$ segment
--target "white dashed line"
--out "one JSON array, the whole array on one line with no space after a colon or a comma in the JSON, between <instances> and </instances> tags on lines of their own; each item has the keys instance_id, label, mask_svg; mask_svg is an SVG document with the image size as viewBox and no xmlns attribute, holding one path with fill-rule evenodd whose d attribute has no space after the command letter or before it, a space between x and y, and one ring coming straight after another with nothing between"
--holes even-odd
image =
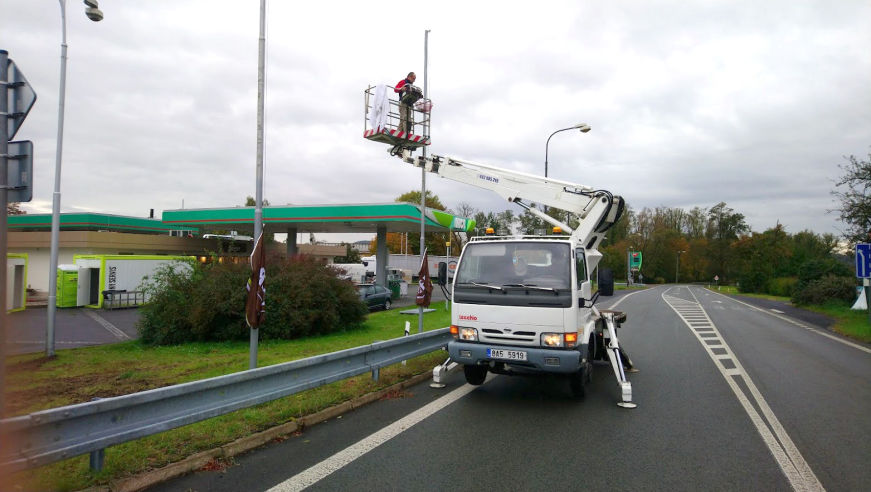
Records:
<instances>
[{"instance_id":1,"label":"white dashed line","mask_svg":"<svg viewBox=\"0 0 871 492\"><path fill-rule=\"evenodd\" d=\"M279 492L300 491L318 482L413 426L434 414L477 388L477 386L465 384L446 395L428 404L414 412L311 467L270 489L269 492Z\"/></svg>"},{"instance_id":2,"label":"white dashed line","mask_svg":"<svg viewBox=\"0 0 871 492\"><path fill-rule=\"evenodd\" d=\"M767 310L739 300L717 293L713 293L725 298L748 307L752 309L775 317L793 325L800 327L817 334L831 339L848 346L858 349L867 353L871 353L871 349L825 332L796 320L785 315L777 314L779 311L773 309L771 310Z\"/></svg>"}]
</instances>

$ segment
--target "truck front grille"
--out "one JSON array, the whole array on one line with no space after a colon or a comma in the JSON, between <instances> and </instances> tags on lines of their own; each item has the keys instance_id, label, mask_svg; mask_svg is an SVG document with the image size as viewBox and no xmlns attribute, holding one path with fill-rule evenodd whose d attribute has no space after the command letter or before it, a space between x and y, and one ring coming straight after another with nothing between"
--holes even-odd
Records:
<instances>
[{"instance_id":1,"label":"truck front grille","mask_svg":"<svg viewBox=\"0 0 871 492\"><path fill-rule=\"evenodd\" d=\"M536 332L520 331L510 333L506 333L498 329L485 329L487 328L481 330L488 341L509 342L517 342L532 343L536 342Z\"/></svg>"}]
</instances>

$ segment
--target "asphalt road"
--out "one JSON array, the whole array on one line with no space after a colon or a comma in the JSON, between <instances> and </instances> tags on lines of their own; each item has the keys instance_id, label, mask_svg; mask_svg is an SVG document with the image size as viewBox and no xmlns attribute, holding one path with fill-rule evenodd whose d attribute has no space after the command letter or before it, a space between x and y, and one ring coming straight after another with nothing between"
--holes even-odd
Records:
<instances>
[{"instance_id":1,"label":"asphalt road","mask_svg":"<svg viewBox=\"0 0 871 492\"><path fill-rule=\"evenodd\" d=\"M619 335L640 372L631 375L636 410L617 408L620 393L608 366L597 366L585 400L572 400L565 380L492 376L480 388L465 385L461 371L451 375L444 390L421 384L396 397L371 404L239 457L224 470L199 472L156 486L158 491L294 490L308 478L312 490L470 490L477 489L542 490L788 490L793 489L868 490L871 485L871 412L871 350L865 345L848 342L823 330L763 307L756 307L697 287L663 286L600 301L600 307L618 304L629 316Z\"/></svg>"},{"instance_id":2,"label":"asphalt road","mask_svg":"<svg viewBox=\"0 0 871 492\"><path fill-rule=\"evenodd\" d=\"M57 308L55 318L55 350L121 342L139 337L135 325L139 316L138 309L99 310L88 308ZM20 354L44 351L47 327L47 309L43 306L38 307L29 307L24 310L8 314L7 354Z\"/></svg>"}]
</instances>

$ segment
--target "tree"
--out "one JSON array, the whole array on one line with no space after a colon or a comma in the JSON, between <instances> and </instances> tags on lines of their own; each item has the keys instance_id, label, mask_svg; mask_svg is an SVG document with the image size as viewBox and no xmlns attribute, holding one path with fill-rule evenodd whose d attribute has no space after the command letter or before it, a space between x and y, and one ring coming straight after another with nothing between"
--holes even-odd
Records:
<instances>
[{"instance_id":1,"label":"tree","mask_svg":"<svg viewBox=\"0 0 871 492\"><path fill-rule=\"evenodd\" d=\"M706 231L706 236L709 242L709 251L710 265L713 271L709 272L711 278L718 275L722 282L731 280L731 275L735 270L732 260L733 256L731 246L740 236L748 233L750 229L746 223L744 215L736 212L725 204L725 202L720 202L708 211L708 221Z\"/></svg>"},{"instance_id":2,"label":"tree","mask_svg":"<svg viewBox=\"0 0 871 492\"><path fill-rule=\"evenodd\" d=\"M266 243L271 243L275 242L274 233L265 233L264 239ZM250 196L246 196L245 206L256 206L256 199ZM262 199L262 206L269 206L270 204L267 199Z\"/></svg>"},{"instance_id":3,"label":"tree","mask_svg":"<svg viewBox=\"0 0 871 492\"><path fill-rule=\"evenodd\" d=\"M250 196L246 196L245 206L256 206L256 200L255 198ZM268 200L263 198L262 202L262 206L269 206L270 204Z\"/></svg>"},{"instance_id":4,"label":"tree","mask_svg":"<svg viewBox=\"0 0 871 492\"><path fill-rule=\"evenodd\" d=\"M20 208L20 204L16 202L7 203L7 215L23 215L27 212Z\"/></svg>"},{"instance_id":5,"label":"tree","mask_svg":"<svg viewBox=\"0 0 871 492\"><path fill-rule=\"evenodd\" d=\"M417 205L421 204L421 198L420 191L412 190L401 195L395 199L395 202L400 202L411 203ZM444 206L438 197L429 190L427 190L425 203L426 207L444 211L447 207Z\"/></svg>"},{"instance_id":6,"label":"tree","mask_svg":"<svg viewBox=\"0 0 871 492\"><path fill-rule=\"evenodd\" d=\"M361 259L360 253L349 244L345 243L341 243L346 246L346 252L345 256L340 256L334 257L334 263L340 263L344 264L353 263L360 263Z\"/></svg>"},{"instance_id":7,"label":"tree","mask_svg":"<svg viewBox=\"0 0 871 492\"><path fill-rule=\"evenodd\" d=\"M457 234L445 232L429 233L425 239L426 247L429 255L445 255L447 250L446 243L451 238L452 245L462 243ZM419 205L421 201L421 196L420 191L412 190L401 195L395 199L395 202L403 202ZM428 190L426 190L425 207L443 211L447 210L438 197ZM409 252L415 254L420 254L420 239L419 234L408 234L408 244ZM370 247L374 250L376 240L372 240ZM456 248L452 248L452 253L457 253ZM390 244L390 239L388 236L388 249Z\"/></svg>"},{"instance_id":8,"label":"tree","mask_svg":"<svg viewBox=\"0 0 871 492\"><path fill-rule=\"evenodd\" d=\"M836 184L836 189L831 192L840 202L840 207L834 210L839 212L839 219L847 225L847 229L844 233L844 237L852 243L867 241L871 238L871 192L871 153L866 161L859 160L854 156L845 157L848 162L839 166L844 174Z\"/></svg>"}]
</instances>

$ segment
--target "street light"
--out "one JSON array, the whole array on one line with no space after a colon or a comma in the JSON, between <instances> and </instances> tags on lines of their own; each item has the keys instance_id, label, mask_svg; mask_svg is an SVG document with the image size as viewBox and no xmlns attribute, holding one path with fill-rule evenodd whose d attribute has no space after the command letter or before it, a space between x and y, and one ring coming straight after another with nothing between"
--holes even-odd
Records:
<instances>
[{"instance_id":1,"label":"street light","mask_svg":"<svg viewBox=\"0 0 871 492\"><path fill-rule=\"evenodd\" d=\"M678 283L679 273L679 259L681 254L687 252L682 250L681 251L677 251L676 270L676 277L675 283L677 284Z\"/></svg>"},{"instance_id":2,"label":"street light","mask_svg":"<svg viewBox=\"0 0 871 492\"><path fill-rule=\"evenodd\" d=\"M60 189L63 137L66 73L67 52L66 31L65 0L59 0L62 24L61 65L61 74L59 92L58 126L57 131L55 178L52 206L52 216L49 283L47 314L46 356L50 357L54 355L54 344L56 301L58 253L60 211ZM97 22L103 19L103 13L99 10L97 0L83 0L86 6L85 13L92 21Z\"/></svg>"},{"instance_id":3,"label":"street light","mask_svg":"<svg viewBox=\"0 0 871 492\"><path fill-rule=\"evenodd\" d=\"M580 123L573 126L566 128L561 129L554 132L548 137L546 144L545 174L546 178L548 175L548 152L549 142L552 136L559 132L571 130L576 129L583 133L590 132L591 128L588 124L584 123Z\"/></svg>"}]
</instances>

